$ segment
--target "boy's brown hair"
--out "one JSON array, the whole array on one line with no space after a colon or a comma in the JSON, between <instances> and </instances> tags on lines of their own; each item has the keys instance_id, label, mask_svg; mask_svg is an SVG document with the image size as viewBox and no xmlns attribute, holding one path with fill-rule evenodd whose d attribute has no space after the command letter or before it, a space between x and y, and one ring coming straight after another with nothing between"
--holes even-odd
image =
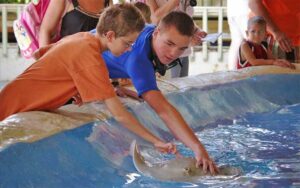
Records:
<instances>
[{"instance_id":1,"label":"boy's brown hair","mask_svg":"<svg viewBox=\"0 0 300 188\"><path fill-rule=\"evenodd\" d=\"M143 17L138 9L133 5L129 3L124 3L120 4L116 4L106 8L101 14L96 29L97 33L100 35L106 34L109 31L114 31L115 33L115 37L120 37L125 36L130 33L136 32L140 32L144 27L145 26L145 22Z\"/></svg>"},{"instance_id":2,"label":"boy's brown hair","mask_svg":"<svg viewBox=\"0 0 300 188\"><path fill-rule=\"evenodd\" d=\"M180 11L172 11L164 17L162 19L159 23L157 27L163 30L163 29L171 27L175 27L180 34L191 37L192 36L193 36L195 32L195 28L193 20L189 15L184 12Z\"/></svg>"},{"instance_id":3,"label":"boy's brown hair","mask_svg":"<svg viewBox=\"0 0 300 188\"><path fill-rule=\"evenodd\" d=\"M247 29L248 29L254 24L258 24L265 27L265 29L267 24L264 18L260 16L255 16L251 18L250 18L247 23Z\"/></svg>"},{"instance_id":4,"label":"boy's brown hair","mask_svg":"<svg viewBox=\"0 0 300 188\"><path fill-rule=\"evenodd\" d=\"M141 12L145 19L146 23L151 23L151 12L149 6L147 4L140 2L135 2L134 4Z\"/></svg>"}]
</instances>

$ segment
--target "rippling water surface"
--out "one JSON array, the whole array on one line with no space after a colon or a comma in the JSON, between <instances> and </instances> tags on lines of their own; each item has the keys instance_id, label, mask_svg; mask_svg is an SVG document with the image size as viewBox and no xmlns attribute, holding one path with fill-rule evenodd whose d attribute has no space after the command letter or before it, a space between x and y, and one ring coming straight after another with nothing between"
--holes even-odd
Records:
<instances>
[{"instance_id":1,"label":"rippling water surface","mask_svg":"<svg viewBox=\"0 0 300 188\"><path fill-rule=\"evenodd\" d=\"M207 128L197 133L197 135L218 164L229 164L233 166L240 167L243 171L243 175L233 180L221 181L216 181L212 179L203 179L200 184L180 183L173 183L159 182L149 178L141 177L131 184L135 186L152 187L162 187L166 186L185 187L201 186L218 187L238 187L242 186L249 187L300 187L300 105L288 106L270 113L260 114L249 114L244 117L234 120L232 124L216 125L211 128ZM179 144L178 146L182 153L186 155L192 155L191 151Z\"/></svg>"}]
</instances>

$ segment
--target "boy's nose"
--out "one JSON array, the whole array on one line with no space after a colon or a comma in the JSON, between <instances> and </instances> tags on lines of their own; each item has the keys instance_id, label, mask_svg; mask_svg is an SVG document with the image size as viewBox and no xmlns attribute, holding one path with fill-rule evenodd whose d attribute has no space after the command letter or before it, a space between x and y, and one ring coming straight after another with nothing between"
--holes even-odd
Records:
<instances>
[{"instance_id":1,"label":"boy's nose","mask_svg":"<svg viewBox=\"0 0 300 188\"><path fill-rule=\"evenodd\" d=\"M170 52L170 56L175 59L176 57L177 59L178 54L178 50L175 48L173 48Z\"/></svg>"}]
</instances>

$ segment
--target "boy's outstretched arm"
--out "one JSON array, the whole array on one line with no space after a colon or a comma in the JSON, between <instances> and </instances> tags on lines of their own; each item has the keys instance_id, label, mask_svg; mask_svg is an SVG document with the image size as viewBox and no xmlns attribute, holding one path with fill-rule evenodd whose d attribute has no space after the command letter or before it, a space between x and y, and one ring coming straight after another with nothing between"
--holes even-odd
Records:
<instances>
[{"instance_id":1,"label":"boy's outstretched arm","mask_svg":"<svg viewBox=\"0 0 300 188\"><path fill-rule=\"evenodd\" d=\"M165 123L173 134L177 138L181 141L188 147L192 149L195 155L197 162L197 166L203 165L203 170L205 171L209 170L211 174L215 174L219 171L213 160L209 156L206 150L196 136L191 128L187 124L184 120L180 113L167 101L160 91L152 90L142 94L143 99L151 106Z\"/></svg>"},{"instance_id":2,"label":"boy's outstretched arm","mask_svg":"<svg viewBox=\"0 0 300 188\"><path fill-rule=\"evenodd\" d=\"M162 152L175 154L177 152L176 149L175 145L171 143L166 143L154 135L149 131L142 125L140 123L132 114L128 112L120 101L116 96L112 98L107 99L104 101L109 111L112 113L113 117L125 127L132 132L146 140L152 143L156 148Z\"/></svg>"}]
</instances>

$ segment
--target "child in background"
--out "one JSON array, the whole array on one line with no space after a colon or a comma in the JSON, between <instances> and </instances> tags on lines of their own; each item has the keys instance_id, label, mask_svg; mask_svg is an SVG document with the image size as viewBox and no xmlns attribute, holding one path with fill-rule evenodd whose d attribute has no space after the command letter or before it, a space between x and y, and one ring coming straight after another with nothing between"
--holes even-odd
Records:
<instances>
[{"instance_id":1,"label":"child in background","mask_svg":"<svg viewBox=\"0 0 300 188\"><path fill-rule=\"evenodd\" d=\"M140 10L147 24L151 24L151 13L150 9L148 5L142 2L135 2L134 5L135 6ZM117 82L119 82L120 86L132 85L131 81L129 80L131 79L118 79ZM127 93L127 91L125 91L123 96L128 96L133 98L134 99L139 100L142 98L140 98L136 95L133 93Z\"/></svg>"},{"instance_id":2,"label":"child in background","mask_svg":"<svg viewBox=\"0 0 300 188\"><path fill-rule=\"evenodd\" d=\"M145 22L137 8L133 5L126 3L111 6L102 13L97 26L95 35L88 32L82 32L67 37L56 43L40 48L36 55L39 59L14 80L7 85L0 93L0 121L13 114L21 112L40 110L47 111L53 110L65 104L71 97L78 96L79 102L103 101L116 120L131 131L152 143L160 150L164 152L176 152L176 147L170 143L165 143L155 136L144 127L126 110L117 97L110 82L108 72L100 52L108 50L115 55L118 56L131 49L132 44L144 27Z\"/></svg>"},{"instance_id":3,"label":"child in background","mask_svg":"<svg viewBox=\"0 0 300 188\"><path fill-rule=\"evenodd\" d=\"M150 7L146 4L142 2L135 2L134 4L141 12L145 19L146 23L150 24L151 22L151 14Z\"/></svg>"},{"instance_id":4,"label":"child in background","mask_svg":"<svg viewBox=\"0 0 300 188\"><path fill-rule=\"evenodd\" d=\"M268 48L267 44L264 40L266 36L266 22L263 18L259 16L251 17L248 21L246 34L247 36L247 40L243 41L240 47L237 68L239 69L251 66L268 65L274 65L295 69L295 66L286 60L282 59L274 59L272 53L271 49Z\"/></svg>"},{"instance_id":5,"label":"child in background","mask_svg":"<svg viewBox=\"0 0 300 188\"><path fill-rule=\"evenodd\" d=\"M116 89L116 92L118 96L123 97L129 97L135 100L137 100L141 102L144 100L138 96L137 93L131 90L124 87L123 86L133 85L130 79L122 78L120 79L112 79L112 83ZM139 9L143 16L146 22L146 23L150 24L151 22L151 12L149 6L142 2L135 2L134 5L135 6Z\"/></svg>"}]
</instances>

